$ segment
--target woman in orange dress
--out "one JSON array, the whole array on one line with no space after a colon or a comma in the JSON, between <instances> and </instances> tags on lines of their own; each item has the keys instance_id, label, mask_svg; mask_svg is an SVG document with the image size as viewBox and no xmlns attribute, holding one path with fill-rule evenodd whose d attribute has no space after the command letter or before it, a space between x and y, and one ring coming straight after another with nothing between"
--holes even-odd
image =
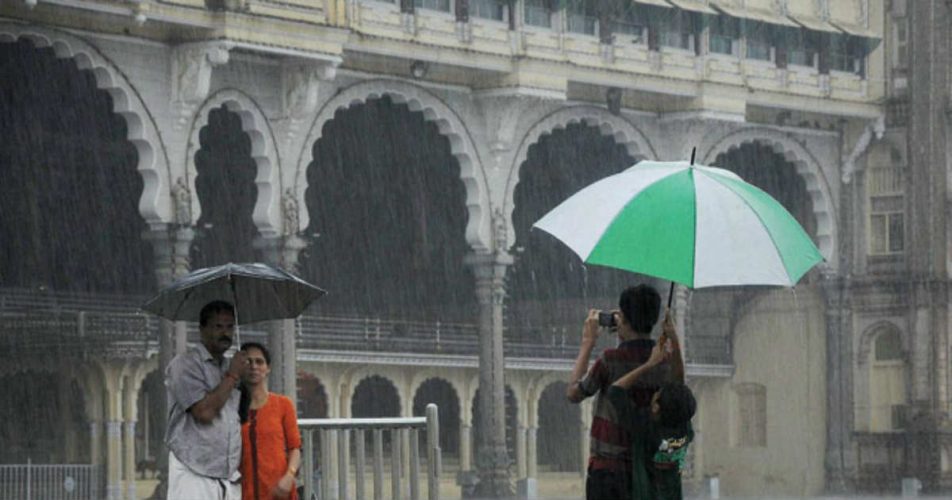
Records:
<instances>
[{"instance_id":1,"label":"woman in orange dress","mask_svg":"<svg viewBox=\"0 0 952 500\"><path fill-rule=\"evenodd\" d=\"M241 350L246 352L250 366L245 384L247 390L243 397L247 410L247 420L242 407L242 458L240 468L242 476L242 499L247 500L296 499L295 478L301 462L301 441L294 404L287 396L268 392L267 384L270 367L270 354L262 344L249 342L242 345Z\"/></svg>"}]
</instances>

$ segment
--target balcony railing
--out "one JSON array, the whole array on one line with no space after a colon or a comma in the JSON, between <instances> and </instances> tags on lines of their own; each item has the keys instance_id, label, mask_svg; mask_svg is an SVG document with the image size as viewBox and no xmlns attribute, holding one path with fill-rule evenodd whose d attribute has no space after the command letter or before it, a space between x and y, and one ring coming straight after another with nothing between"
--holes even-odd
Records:
<instances>
[{"instance_id":1,"label":"balcony railing","mask_svg":"<svg viewBox=\"0 0 952 500\"><path fill-rule=\"evenodd\" d=\"M104 478L102 466L74 464L67 465L49 464L34 464L29 462L25 464L0 464L0 499L45 500L93 500L102 498L102 486Z\"/></svg>"},{"instance_id":2,"label":"balcony railing","mask_svg":"<svg viewBox=\"0 0 952 500\"><path fill-rule=\"evenodd\" d=\"M298 421L304 444L303 460L304 498L311 499L319 491L319 498L362 499L368 498L365 485L368 472L372 478L373 498L383 498L389 489L392 498L402 498L408 495L411 500L421 499L421 484L420 432L425 430L425 467L426 497L430 500L439 500L439 478L441 471L441 450L439 442L438 410L436 404L427 404L425 417L360 419L302 419ZM389 465L384 463L385 437L390 449ZM368 471L367 448L368 434L372 450L370 467ZM315 456L322 467L321 474L316 474ZM402 482L403 469L407 470L407 485ZM385 485L384 478L389 470L390 486ZM405 450L409 458L409 463L403 464ZM356 454L351 461L351 450ZM354 446L349 445L353 436Z\"/></svg>"},{"instance_id":3,"label":"balcony railing","mask_svg":"<svg viewBox=\"0 0 952 500\"><path fill-rule=\"evenodd\" d=\"M157 348L159 319L137 309L146 297L110 295L37 292L31 290L2 288L0 292L0 348L22 351L71 351L90 353L109 348L133 353ZM298 348L331 351L385 352L463 355L476 355L480 346L477 324L434 321L420 321L357 316L305 314L296 320ZM504 333L504 352L507 357L554 359L574 359L578 352L580 324L508 327ZM721 337L699 336L686 339L688 363L731 365L729 342ZM243 340L266 335L266 327L257 324L240 327ZM189 338L198 341L197 324L189 322Z\"/></svg>"}]
</instances>

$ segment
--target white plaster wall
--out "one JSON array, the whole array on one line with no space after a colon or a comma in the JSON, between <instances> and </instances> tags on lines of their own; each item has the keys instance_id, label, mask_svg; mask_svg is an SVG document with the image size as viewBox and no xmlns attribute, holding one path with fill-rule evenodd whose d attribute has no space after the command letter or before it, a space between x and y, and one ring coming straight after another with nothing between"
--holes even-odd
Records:
<instances>
[{"instance_id":1,"label":"white plaster wall","mask_svg":"<svg viewBox=\"0 0 952 500\"><path fill-rule=\"evenodd\" d=\"M825 334L821 300L817 292L800 287L796 297L788 290L765 292L738 323L735 329L734 351L736 372L730 381L705 383L698 396L704 448L704 469L699 475L719 475L722 494L730 496L749 496L776 495L809 496L819 494L824 486L824 459L826 436ZM732 438L737 419L733 386L747 381L766 386L767 408L766 447L737 447Z\"/></svg>"}]
</instances>

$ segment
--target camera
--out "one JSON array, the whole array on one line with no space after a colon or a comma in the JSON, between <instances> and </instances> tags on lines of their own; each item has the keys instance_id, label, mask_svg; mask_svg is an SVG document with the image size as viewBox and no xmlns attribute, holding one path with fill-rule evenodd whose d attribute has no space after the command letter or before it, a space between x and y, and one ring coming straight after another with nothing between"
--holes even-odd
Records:
<instances>
[{"instance_id":1,"label":"camera","mask_svg":"<svg viewBox=\"0 0 952 500\"><path fill-rule=\"evenodd\" d=\"M616 318L613 312L599 311L598 322L599 326L604 327L612 328L617 326Z\"/></svg>"}]
</instances>

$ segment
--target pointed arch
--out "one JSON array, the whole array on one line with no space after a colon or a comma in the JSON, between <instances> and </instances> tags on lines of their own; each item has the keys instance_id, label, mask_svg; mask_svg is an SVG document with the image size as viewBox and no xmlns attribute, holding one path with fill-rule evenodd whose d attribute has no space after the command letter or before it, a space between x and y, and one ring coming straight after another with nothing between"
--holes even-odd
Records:
<instances>
[{"instance_id":1,"label":"pointed arch","mask_svg":"<svg viewBox=\"0 0 952 500\"><path fill-rule=\"evenodd\" d=\"M71 34L45 27L0 21L0 42L15 42L22 39L31 42L36 48L51 48L58 58L73 60L79 70L88 70L94 75L97 87L107 92L112 98L113 111L123 117L127 126L127 138L137 151L138 162L137 169L143 181L143 190L138 203L138 211L148 225L172 222L172 211L169 164L166 149L152 115L137 90L117 66L90 42Z\"/></svg>"},{"instance_id":2,"label":"pointed arch","mask_svg":"<svg viewBox=\"0 0 952 500\"><path fill-rule=\"evenodd\" d=\"M623 117L612 114L605 109L592 106L574 106L557 110L542 118L529 128L519 145L509 172L504 195L503 213L508 232L506 240L511 244L516 241L515 227L512 222L512 217L515 206L514 202L515 188L519 181L520 171L528 156L529 148L534 144L538 143L542 136L550 134L556 130L563 129L572 124L585 124L598 128L603 135L611 137L616 143L624 146L632 157L637 159L656 158L657 154L647 137L632 123Z\"/></svg>"},{"instance_id":3,"label":"pointed arch","mask_svg":"<svg viewBox=\"0 0 952 500\"><path fill-rule=\"evenodd\" d=\"M324 126L333 119L337 111L365 103L370 100L388 96L396 103L406 104L411 111L422 113L426 121L435 123L441 135L448 138L452 155L457 159L460 167L460 178L465 187L466 195L465 202L469 216L465 233L467 242L474 250L486 250L491 248L490 235L488 183L478 151L469 131L460 116L441 99L423 88L403 82L391 80L371 80L361 82L345 88L323 105L312 125L304 144L295 175L294 187L297 199L303 202L308 184L306 171L313 158L312 151L315 143L322 137ZM303 229L309 224L308 210L300 210L300 224Z\"/></svg>"},{"instance_id":4,"label":"pointed arch","mask_svg":"<svg viewBox=\"0 0 952 500\"><path fill-rule=\"evenodd\" d=\"M275 236L287 231L297 233L300 228L283 228L284 219L281 213L281 193L280 158L273 131L259 104L244 92L234 89L222 89L207 98L196 113L191 127L185 160L187 181L191 196L192 224L196 223L201 215L200 201L195 186L197 172L195 157L201 146L199 137L202 129L208 123L209 113L213 110L222 107L240 116L243 132L248 135L251 145L251 156L255 162L257 171L255 182L257 189L257 199L253 210L252 219L262 236Z\"/></svg>"},{"instance_id":5,"label":"pointed arch","mask_svg":"<svg viewBox=\"0 0 952 500\"><path fill-rule=\"evenodd\" d=\"M708 147L699 155L700 163L710 164L716 160L717 156L750 143L758 143L768 146L794 166L797 172L804 180L807 191L811 199L817 226L817 245L827 264L835 267L837 260L836 227L837 223L835 199L828 180L824 174L816 157L803 145L790 135L764 127L753 127L733 131L712 141Z\"/></svg>"}]
</instances>

